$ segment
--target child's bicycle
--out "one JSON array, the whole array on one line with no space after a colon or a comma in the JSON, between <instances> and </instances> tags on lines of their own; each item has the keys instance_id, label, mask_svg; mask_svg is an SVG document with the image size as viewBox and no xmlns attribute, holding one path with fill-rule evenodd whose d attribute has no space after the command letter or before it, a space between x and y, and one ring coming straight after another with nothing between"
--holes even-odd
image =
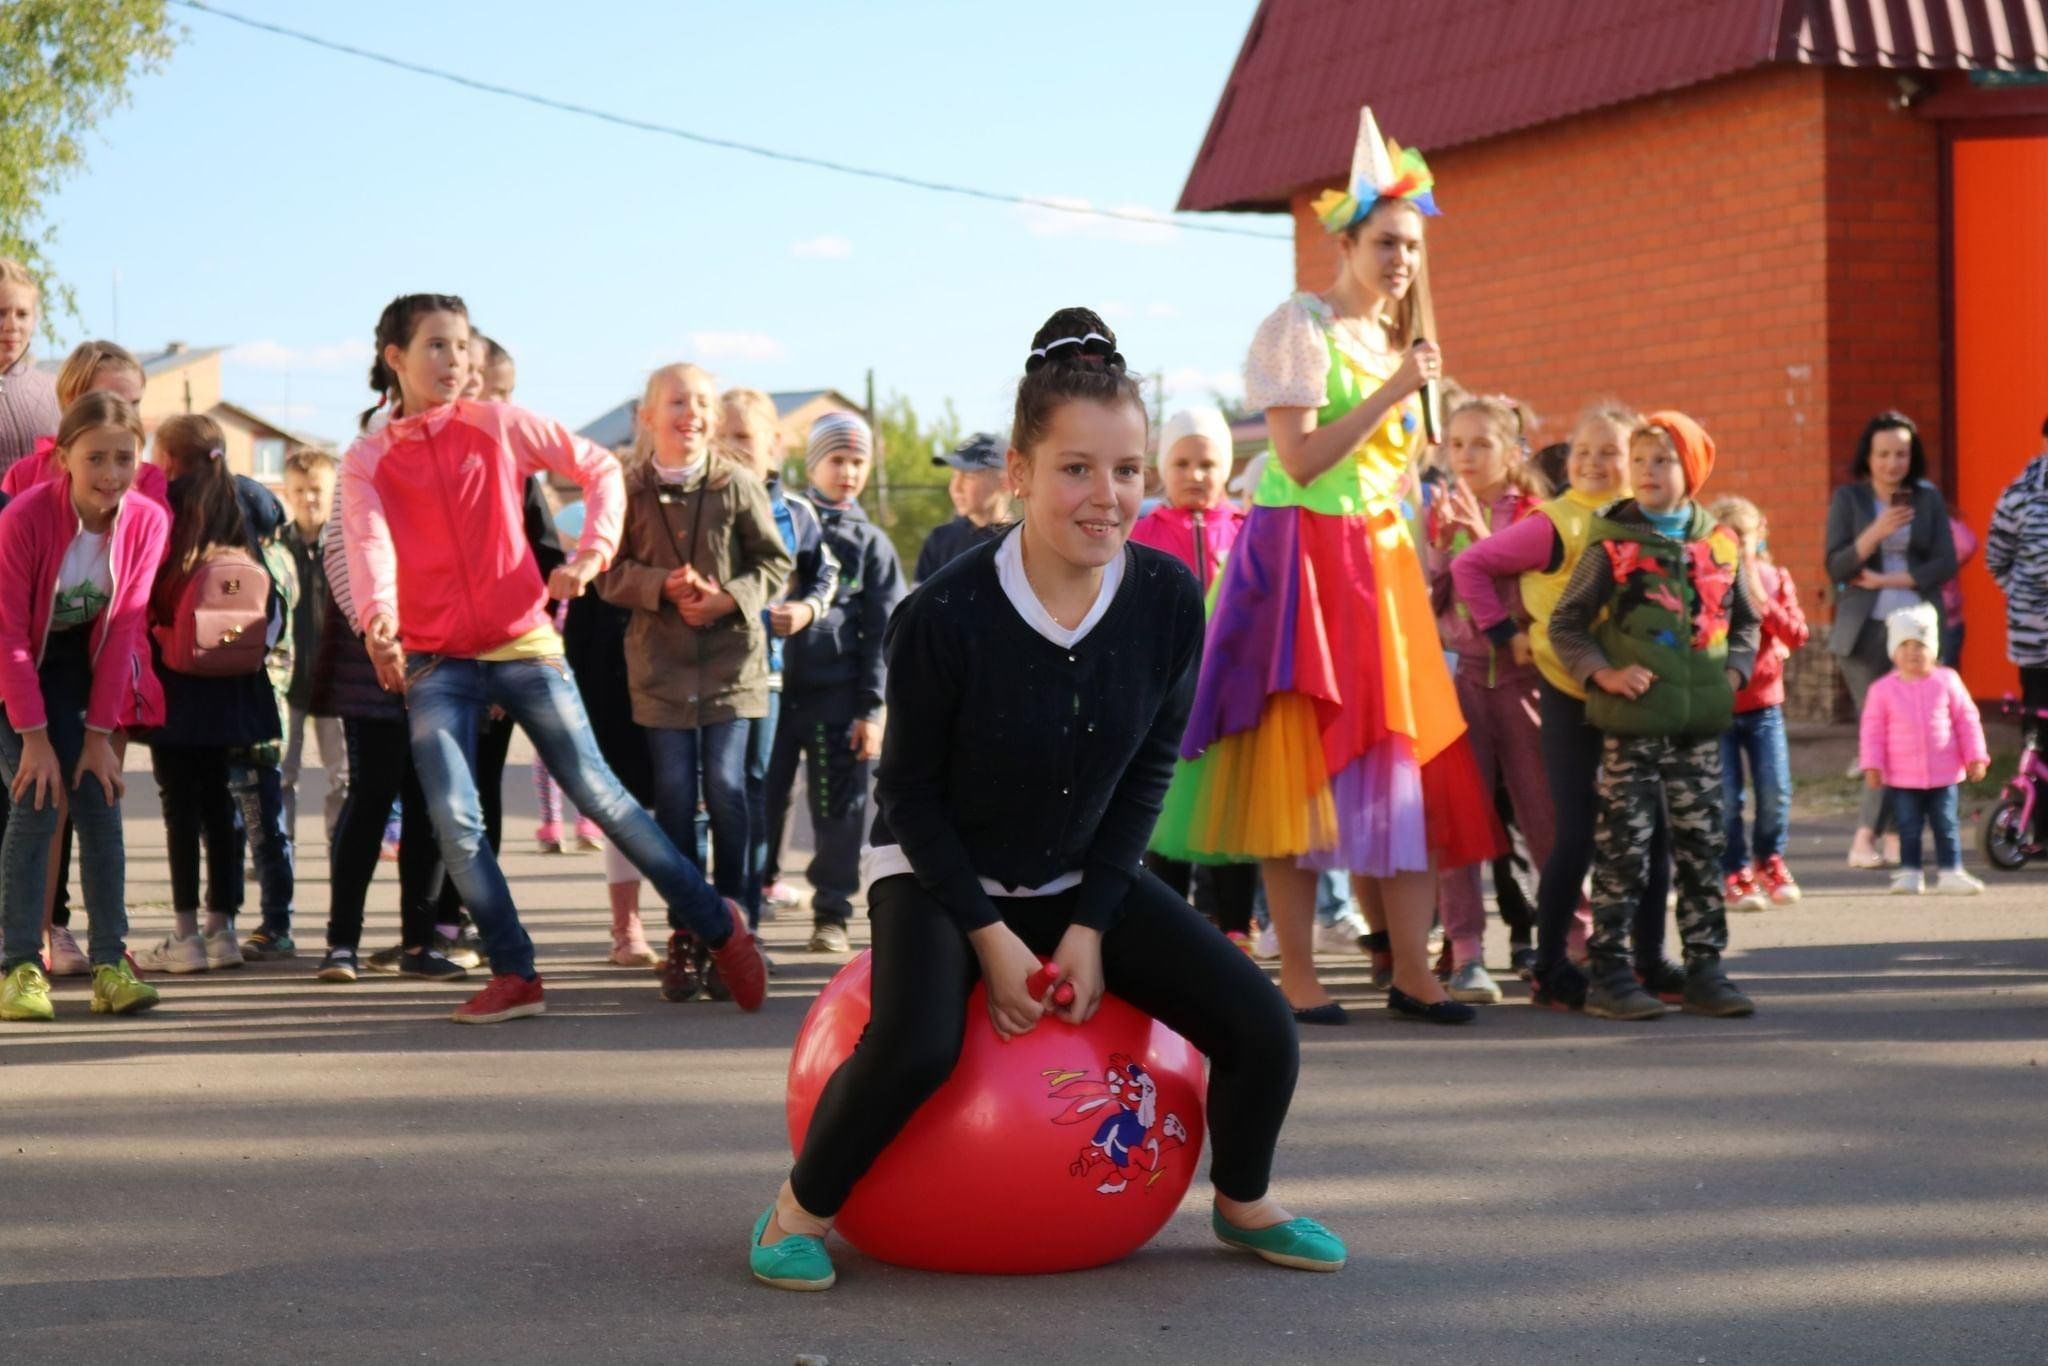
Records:
<instances>
[{"instance_id":1,"label":"child's bicycle","mask_svg":"<svg viewBox=\"0 0 2048 1366\"><path fill-rule=\"evenodd\" d=\"M2037 835L2036 809L2048 798L2048 758L2042 754L2042 727L2036 724L2023 747L2017 771L1983 821L1979 845L1988 864L2001 871L2017 871L2030 860L2048 856L2048 846ZM2008 699L2000 710L2039 722L2048 722L2048 709L2025 708Z\"/></svg>"}]
</instances>

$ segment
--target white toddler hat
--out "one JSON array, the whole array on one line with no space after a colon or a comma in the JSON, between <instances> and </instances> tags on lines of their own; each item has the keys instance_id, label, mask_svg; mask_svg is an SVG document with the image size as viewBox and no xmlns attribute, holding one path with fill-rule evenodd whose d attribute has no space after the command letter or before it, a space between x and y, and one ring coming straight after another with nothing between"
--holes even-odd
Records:
<instances>
[{"instance_id":1,"label":"white toddler hat","mask_svg":"<svg viewBox=\"0 0 2048 1366\"><path fill-rule=\"evenodd\" d=\"M1886 619L1887 643L1887 656L1895 655L1901 645L1910 641L1917 641L1923 644L1931 654L1939 654L1939 617L1933 604L1924 602L1892 612Z\"/></svg>"}]
</instances>

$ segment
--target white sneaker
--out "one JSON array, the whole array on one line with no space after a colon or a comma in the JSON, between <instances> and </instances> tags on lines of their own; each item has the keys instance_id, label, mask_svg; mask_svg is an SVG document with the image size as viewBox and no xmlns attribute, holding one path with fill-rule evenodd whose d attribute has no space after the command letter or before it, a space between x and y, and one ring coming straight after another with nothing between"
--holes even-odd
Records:
<instances>
[{"instance_id":1,"label":"white sneaker","mask_svg":"<svg viewBox=\"0 0 2048 1366\"><path fill-rule=\"evenodd\" d=\"M174 933L159 944L134 953L136 967L143 972L182 974L205 972L210 965L206 948L201 936L197 934L180 938Z\"/></svg>"},{"instance_id":2,"label":"white sneaker","mask_svg":"<svg viewBox=\"0 0 2048 1366\"><path fill-rule=\"evenodd\" d=\"M1503 992L1481 963L1473 962L1458 968L1447 983L1447 992L1453 1001L1480 1004L1499 1004L1503 998Z\"/></svg>"},{"instance_id":3,"label":"white sneaker","mask_svg":"<svg viewBox=\"0 0 2048 1366\"><path fill-rule=\"evenodd\" d=\"M1340 916L1331 923L1318 925L1315 938L1315 952L1325 954L1360 954L1366 952L1364 938L1369 931L1362 919L1350 916Z\"/></svg>"},{"instance_id":4,"label":"white sneaker","mask_svg":"<svg viewBox=\"0 0 2048 1366\"><path fill-rule=\"evenodd\" d=\"M1925 889L1921 870L1901 868L1893 873L1890 880L1890 894L1895 895L1921 895Z\"/></svg>"},{"instance_id":5,"label":"white sneaker","mask_svg":"<svg viewBox=\"0 0 2048 1366\"><path fill-rule=\"evenodd\" d=\"M1980 894L1985 888L1985 883L1960 867L1938 871L1928 890L1937 895L1970 896Z\"/></svg>"},{"instance_id":6,"label":"white sneaker","mask_svg":"<svg viewBox=\"0 0 2048 1366\"><path fill-rule=\"evenodd\" d=\"M68 927L52 926L49 937L50 977L86 976L90 974L92 965L87 955L81 951Z\"/></svg>"},{"instance_id":7,"label":"white sneaker","mask_svg":"<svg viewBox=\"0 0 2048 1366\"><path fill-rule=\"evenodd\" d=\"M243 966L245 959L232 927L214 934L201 936L207 967L215 969L233 968Z\"/></svg>"},{"instance_id":8,"label":"white sneaker","mask_svg":"<svg viewBox=\"0 0 2048 1366\"><path fill-rule=\"evenodd\" d=\"M1253 950L1255 958L1268 961L1279 958L1280 954L1276 930L1268 924L1259 928L1254 939Z\"/></svg>"}]
</instances>

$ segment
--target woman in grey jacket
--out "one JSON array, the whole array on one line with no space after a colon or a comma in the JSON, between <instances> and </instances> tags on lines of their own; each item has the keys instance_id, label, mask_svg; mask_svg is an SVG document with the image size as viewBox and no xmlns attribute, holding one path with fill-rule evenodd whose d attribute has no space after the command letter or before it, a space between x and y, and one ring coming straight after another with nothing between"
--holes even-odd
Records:
<instances>
[{"instance_id":1,"label":"woman in grey jacket","mask_svg":"<svg viewBox=\"0 0 2048 1366\"><path fill-rule=\"evenodd\" d=\"M1948 511L1940 491L1925 479L1926 453L1915 423L1903 413L1888 410L1870 419L1860 437L1850 471L1852 481L1834 490L1826 527L1826 570L1835 587L1835 609L1829 647L1838 660L1860 717L1869 685L1892 668L1886 649L1885 621L1891 612L1925 601L1939 609L1941 586L1956 574L1957 561ZM1866 789L1848 862L1855 868L1878 868L1886 863L1876 838L1890 823L1882 791Z\"/></svg>"}]
</instances>

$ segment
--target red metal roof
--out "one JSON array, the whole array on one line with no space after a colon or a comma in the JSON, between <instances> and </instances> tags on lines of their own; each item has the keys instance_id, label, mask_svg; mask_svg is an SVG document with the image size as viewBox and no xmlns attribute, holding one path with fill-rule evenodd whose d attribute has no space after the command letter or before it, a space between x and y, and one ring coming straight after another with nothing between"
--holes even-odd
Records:
<instances>
[{"instance_id":1,"label":"red metal roof","mask_svg":"<svg viewBox=\"0 0 2048 1366\"><path fill-rule=\"evenodd\" d=\"M1357 108L1369 102L1388 135L1427 152L1686 87L1760 66L1783 63L1909 69L2048 70L2048 0L1261 0L1180 199L1183 211L1283 207L1291 191L1342 177L1355 138Z\"/></svg>"}]
</instances>

